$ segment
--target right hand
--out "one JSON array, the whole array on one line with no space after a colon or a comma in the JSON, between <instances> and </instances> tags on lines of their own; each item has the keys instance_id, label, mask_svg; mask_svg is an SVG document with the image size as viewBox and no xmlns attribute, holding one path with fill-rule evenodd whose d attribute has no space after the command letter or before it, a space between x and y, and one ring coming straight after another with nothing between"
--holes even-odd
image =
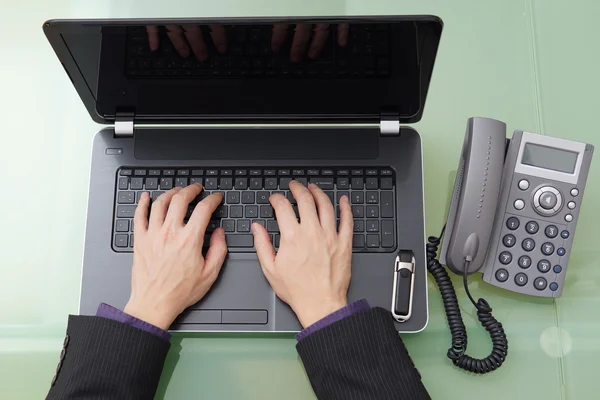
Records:
<instances>
[{"instance_id":1,"label":"right hand","mask_svg":"<svg viewBox=\"0 0 600 400\"><path fill-rule=\"evenodd\" d=\"M290 188L298 204L301 223L298 222L290 202L283 195L277 194L270 197L270 202L275 210L281 236L279 251L275 252L268 233L262 225L254 223L252 227L257 254L263 271L277 296L292 307L303 327L307 327L335 311L347 305L347 293L351 276L352 239L353 235L353 219L348 197L344 195L340 200L340 217L339 234L336 230L336 218L333 207L327 195L313 183L307 188L295 181L291 181Z\"/></svg>"}]
</instances>

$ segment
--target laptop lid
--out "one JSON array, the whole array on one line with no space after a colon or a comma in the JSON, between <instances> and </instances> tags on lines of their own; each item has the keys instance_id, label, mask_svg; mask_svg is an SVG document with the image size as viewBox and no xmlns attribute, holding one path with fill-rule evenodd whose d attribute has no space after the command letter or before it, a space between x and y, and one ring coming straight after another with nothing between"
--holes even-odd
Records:
<instances>
[{"instance_id":1,"label":"laptop lid","mask_svg":"<svg viewBox=\"0 0 600 400\"><path fill-rule=\"evenodd\" d=\"M398 118L401 123L413 123L421 119L442 29L442 21L436 16L387 16L383 17L316 18L273 18L150 20L55 20L44 23L44 31L93 120L100 123L112 124L117 116L134 114L136 123L267 123L271 122L320 123L372 123L387 115Z\"/></svg>"}]
</instances>

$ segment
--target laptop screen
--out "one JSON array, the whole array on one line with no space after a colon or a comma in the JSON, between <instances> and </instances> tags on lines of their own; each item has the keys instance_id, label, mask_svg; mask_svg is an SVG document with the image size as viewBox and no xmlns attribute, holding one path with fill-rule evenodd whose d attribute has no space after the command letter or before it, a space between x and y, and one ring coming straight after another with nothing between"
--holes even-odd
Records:
<instances>
[{"instance_id":1,"label":"laptop screen","mask_svg":"<svg viewBox=\"0 0 600 400\"><path fill-rule=\"evenodd\" d=\"M387 17L356 20L274 20L182 21L51 21L45 25L46 33L90 112L97 121L111 122L119 112L133 112L139 122L199 121L315 121L371 121L383 114L398 115L403 123L420 120L442 28L441 21L434 17Z\"/></svg>"}]
</instances>

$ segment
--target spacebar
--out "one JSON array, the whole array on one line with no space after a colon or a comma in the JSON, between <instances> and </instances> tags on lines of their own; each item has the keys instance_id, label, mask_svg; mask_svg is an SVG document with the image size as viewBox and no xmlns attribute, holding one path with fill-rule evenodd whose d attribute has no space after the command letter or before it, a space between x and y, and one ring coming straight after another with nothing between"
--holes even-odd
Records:
<instances>
[{"instance_id":1,"label":"spacebar","mask_svg":"<svg viewBox=\"0 0 600 400\"><path fill-rule=\"evenodd\" d=\"M226 234L226 241L228 247L234 247L249 248L253 247L253 235L248 234L236 235Z\"/></svg>"}]
</instances>

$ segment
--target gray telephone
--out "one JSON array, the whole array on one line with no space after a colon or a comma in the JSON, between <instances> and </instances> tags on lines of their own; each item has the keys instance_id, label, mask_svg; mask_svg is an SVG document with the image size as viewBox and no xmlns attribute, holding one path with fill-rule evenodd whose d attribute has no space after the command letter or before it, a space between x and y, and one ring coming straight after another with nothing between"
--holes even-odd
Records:
<instances>
[{"instance_id":1,"label":"gray telephone","mask_svg":"<svg viewBox=\"0 0 600 400\"><path fill-rule=\"evenodd\" d=\"M497 369L505 360L508 344L502 326L491 314L491 307L483 298L475 302L466 286L467 275L479 271L483 273L483 280L493 285L516 292L543 297L559 297L562 291L582 198L593 152L593 145L520 131L515 131L511 140L506 139L506 125L502 122L487 118L469 118L446 225L440 237L430 237L427 245L428 269L435 279L440 289L453 339L448 355L457 366L475 373L485 373ZM478 318L490 333L493 344L492 353L487 358L478 360L466 355L466 332L452 284L442 264L462 276L468 296L477 309ZM440 262L435 258L443 235Z\"/></svg>"}]
</instances>

